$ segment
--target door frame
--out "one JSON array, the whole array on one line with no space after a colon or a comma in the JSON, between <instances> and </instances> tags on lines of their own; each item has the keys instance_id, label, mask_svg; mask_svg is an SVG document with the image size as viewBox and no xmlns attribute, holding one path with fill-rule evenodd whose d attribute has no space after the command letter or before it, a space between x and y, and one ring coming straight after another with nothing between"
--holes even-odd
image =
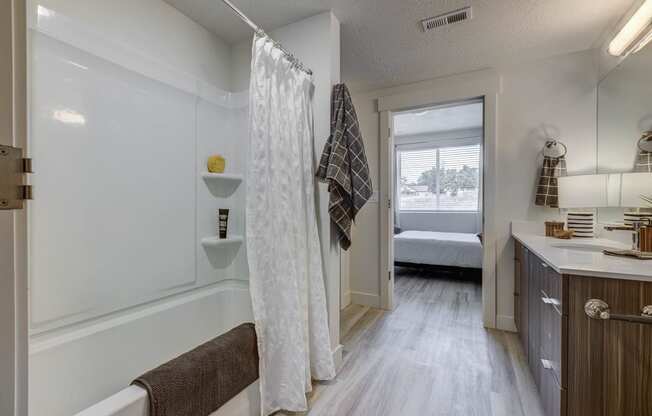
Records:
<instances>
[{"instance_id":1,"label":"door frame","mask_svg":"<svg viewBox=\"0 0 652 416\"><path fill-rule=\"evenodd\" d=\"M393 310L394 306L394 256L393 234L394 224L394 204L398 202L394 200L394 172L395 168L393 127L393 110L382 110L380 116L380 130L381 134L380 149L380 190L379 194L380 216L380 234L381 238L380 253L381 264L380 269L380 284L381 308L388 310Z\"/></svg>"},{"instance_id":2,"label":"door frame","mask_svg":"<svg viewBox=\"0 0 652 416\"><path fill-rule=\"evenodd\" d=\"M27 208L20 210L0 211L0 414L20 416L27 415L27 397L28 319L27 278ZM22 148L26 153L27 137L27 87L26 0L7 0L0 3L0 144Z\"/></svg>"},{"instance_id":3,"label":"door frame","mask_svg":"<svg viewBox=\"0 0 652 416\"><path fill-rule=\"evenodd\" d=\"M494 70L483 70L439 79L415 85L410 91L379 97L378 102L378 110L380 114L380 199L381 263L379 281L381 292L381 307L390 311L393 307L394 278L393 273L393 231L390 227L393 222L393 158L394 139L391 129L392 113L420 107L430 106L481 98L484 102L483 173L483 245L482 284L483 323L486 328L496 328L497 261L496 226L496 170L497 114L498 96L500 92L500 78Z\"/></svg>"}]
</instances>

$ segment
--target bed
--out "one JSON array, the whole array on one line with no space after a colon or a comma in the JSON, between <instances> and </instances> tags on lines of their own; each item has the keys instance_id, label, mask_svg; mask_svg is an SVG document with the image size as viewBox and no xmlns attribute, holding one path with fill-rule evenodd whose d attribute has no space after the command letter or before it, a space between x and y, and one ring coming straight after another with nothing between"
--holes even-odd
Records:
<instances>
[{"instance_id":1,"label":"bed","mask_svg":"<svg viewBox=\"0 0 652 416\"><path fill-rule=\"evenodd\" d=\"M400 263L433 265L434 266L447 266L478 269L482 268L482 244L477 234L467 233L458 233L423 231L416 231L412 230L402 232L394 236L394 242L395 262Z\"/></svg>"}]
</instances>

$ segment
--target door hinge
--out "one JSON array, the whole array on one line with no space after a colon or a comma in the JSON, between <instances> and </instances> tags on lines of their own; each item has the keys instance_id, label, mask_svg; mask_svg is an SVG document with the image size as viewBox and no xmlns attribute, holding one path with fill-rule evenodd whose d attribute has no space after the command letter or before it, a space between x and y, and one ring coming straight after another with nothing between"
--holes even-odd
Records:
<instances>
[{"instance_id":1,"label":"door hinge","mask_svg":"<svg viewBox=\"0 0 652 416\"><path fill-rule=\"evenodd\" d=\"M388 271L388 280L392 280L391 279L392 274L391 271Z\"/></svg>"},{"instance_id":2,"label":"door hinge","mask_svg":"<svg viewBox=\"0 0 652 416\"><path fill-rule=\"evenodd\" d=\"M28 158L23 158L23 149L9 146L0 145L0 210L23 209L23 200L31 200L33 197L32 186L25 184L25 174L32 173L32 161Z\"/></svg>"},{"instance_id":3,"label":"door hinge","mask_svg":"<svg viewBox=\"0 0 652 416\"><path fill-rule=\"evenodd\" d=\"M388 199L387 202L387 208L389 209L393 208L392 207L391 199Z\"/></svg>"}]
</instances>

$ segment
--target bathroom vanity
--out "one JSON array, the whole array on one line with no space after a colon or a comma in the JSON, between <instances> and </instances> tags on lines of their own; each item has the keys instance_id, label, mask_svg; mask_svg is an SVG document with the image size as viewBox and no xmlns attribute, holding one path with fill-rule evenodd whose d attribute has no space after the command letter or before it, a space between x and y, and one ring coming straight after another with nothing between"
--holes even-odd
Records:
<instances>
[{"instance_id":1,"label":"bathroom vanity","mask_svg":"<svg viewBox=\"0 0 652 416\"><path fill-rule=\"evenodd\" d=\"M546 416L620 415L625 416L652 415L652 305L652 283L652 261L617 258L601 254L603 240L593 240L581 243L561 243L558 239L523 233L513 233L515 240L515 312L516 324L529 367L539 391Z\"/></svg>"}]
</instances>

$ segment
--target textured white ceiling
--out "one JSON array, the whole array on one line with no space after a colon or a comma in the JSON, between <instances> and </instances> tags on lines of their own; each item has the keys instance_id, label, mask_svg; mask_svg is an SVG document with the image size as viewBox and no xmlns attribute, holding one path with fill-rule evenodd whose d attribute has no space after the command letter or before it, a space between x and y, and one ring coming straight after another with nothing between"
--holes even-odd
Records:
<instances>
[{"instance_id":1,"label":"textured white ceiling","mask_svg":"<svg viewBox=\"0 0 652 416\"><path fill-rule=\"evenodd\" d=\"M342 77L354 89L368 89L394 85L479 69L499 66L507 63L540 58L593 48L606 29L611 28L636 0L264 0L233 0L249 17L267 31L332 8L342 25ZM218 0L165 0L230 44L251 37L251 31ZM469 5L473 6L474 20L423 34L418 24L420 19L440 14Z\"/></svg>"},{"instance_id":2,"label":"textured white ceiling","mask_svg":"<svg viewBox=\"0 0 652 416\"><path fill-rule=\"evenodd\" d=\"M475 103L418 110L400 113L397 113L394 119L394 132L395 136L414 135L428 133L481 128L483 124L483 104L479 102Z\"/></svg>"}]
</instances>

